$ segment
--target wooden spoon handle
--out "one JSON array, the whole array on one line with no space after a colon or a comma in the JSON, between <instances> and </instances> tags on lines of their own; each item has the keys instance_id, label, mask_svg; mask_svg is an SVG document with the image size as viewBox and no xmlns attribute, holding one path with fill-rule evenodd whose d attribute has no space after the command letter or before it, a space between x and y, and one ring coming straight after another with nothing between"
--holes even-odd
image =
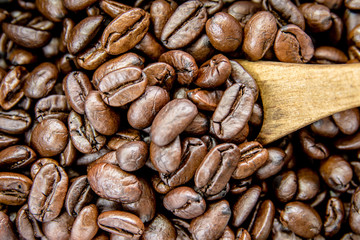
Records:
<instances>
[{"instance_id":1,"label":"wooden spoon handle","mask_svg":"<svg viewBox=\"0 0 360 240\"><path fill-rule=\"evenodd\" d=\"M259 61L261 62L251 62L243 60L238 60L241 65L254 77L258 84L262 101L264 112L264 118L262 127L257 139L263 144L267 144L303 127L325 117L344 110L360 106L360 63L354 64L320 65L322 64L296 64Z\"/></svg>"}]
</instances>

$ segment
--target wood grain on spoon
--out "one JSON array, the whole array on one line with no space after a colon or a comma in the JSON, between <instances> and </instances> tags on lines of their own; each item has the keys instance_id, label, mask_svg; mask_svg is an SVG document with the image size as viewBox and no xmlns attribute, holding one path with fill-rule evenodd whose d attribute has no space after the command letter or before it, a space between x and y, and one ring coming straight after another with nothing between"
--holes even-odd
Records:
<instances>
[{"instance_id":1,"label":"wood grain on spoon","mask_svg":"<svg viewBox=\"0 0 360 240\"><path fill-rule=\"evenodd\" d=\"M263 124L257 139L260 142L265 145L301 128L325 117L344 110L360 106L360 63L352 64L336 64L332 65L312 64L297 64L274 62L251 62L243 60L237 60L254 78L258 84L260 91L264 112L264 117Z\"/></svg>"}]
</instances>

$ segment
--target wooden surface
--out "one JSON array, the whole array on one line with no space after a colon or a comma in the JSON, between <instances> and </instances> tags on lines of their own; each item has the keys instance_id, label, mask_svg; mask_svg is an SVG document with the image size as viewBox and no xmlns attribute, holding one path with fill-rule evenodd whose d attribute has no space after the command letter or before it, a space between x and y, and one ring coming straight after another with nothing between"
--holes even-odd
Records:
<instances>
[{"instance_id":1,"label":"wooden surface","mask_svg":"<svg viewBox=\"0 0 360 240\"><path fill-rule=\"evenodd\" d=\"M251 62L242 60L237 61L254 77L258 84L264 110L264 119L262 127L257 139L260 142L265 145L305 126L325 117L344 110L360 106L360 64L339 64L335 65L301 64L296 64L259 61L261 62Z\"/></svg>"}]
</instances>

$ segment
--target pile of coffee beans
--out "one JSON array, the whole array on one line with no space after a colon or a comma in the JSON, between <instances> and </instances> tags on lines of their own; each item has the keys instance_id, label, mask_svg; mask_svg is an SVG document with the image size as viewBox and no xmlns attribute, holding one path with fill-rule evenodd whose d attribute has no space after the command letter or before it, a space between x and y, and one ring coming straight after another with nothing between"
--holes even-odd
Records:
<instances>
[{"instance_id":1,"label":"pile of coffee beans","mask_svg":"<svg viewBox=\"0 0 360 240\"><path fill-rule=\"evenodd\" d=\"M263 112L257 83L235 59L267 60L297 63L354 63L360 61L360 0L354 0L245 0L191 0L185 1L163 0L0 0L0 161L0 240L24 239L29 240L121 240L138 239L193 240L338 239L360 239L360 116L357 108L334 114L266 146L255 140L262 123Z\"/></svg>"}]
</instances>

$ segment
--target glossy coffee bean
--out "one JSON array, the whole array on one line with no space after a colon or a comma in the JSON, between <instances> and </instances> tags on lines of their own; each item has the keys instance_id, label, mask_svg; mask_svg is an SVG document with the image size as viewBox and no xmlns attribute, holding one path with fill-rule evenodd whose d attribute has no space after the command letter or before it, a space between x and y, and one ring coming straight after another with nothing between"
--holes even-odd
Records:
<instances>
[{"instance_id":1,"label":"glossy coffee bean","mask_svg":"<svg viewBox=\"0 0 360 240\"><path fill-rule=\"evenodd\" d=\"M28 239L44 238L45 236L41 228L41 226L30 212L28 206L28 204L24 204L19 210L17 213L16 218L16 227L18 231L21 238Z\"/></svg>"},{"instance_id":2,"label":"glossy coffee bean","mask_svg":"<svg viewBox=\"0 0 360 240\"><path fill-rule=\"evenodd\" d=\"M72 227L70 236L70 240L79 240L92 239L96 234L99 228L97 224L98 211L94 203L89 205L84 207L79 213L74 222Z\"/></svg>"},{"instance_id":3,"label":"glossy coffee bean","mask_svg":"<svg viewBox=\"0 0 360 240\"><path fill-rule=\"evenodd\" d=\"M32 163L36 160L36 153L29 147L25 145L13 145L1 151L0 152L0 167L4 169L13 169L22 168Z\"/></svg>"},{"instance_id":4,"label":"glossy coffee bean","mask_svg":"<svg viewBox=\"0 0 360 240\"><path fill-rule=\"evenodd\" d=\"M126 143L120 147L116 150L116 156L118 164L122 170L127 171L135 171L143 167L148 157L148 146L145 142L141 141L133 141Z\"/></svg>"},{"instance_id":5,"label":"glossy coffee bean","mask_svg":"<svg viewBox=\"0 0 360 240\"><path fill-rule=\"evenodd\" d=\"M22 174L10 172L1 172L0 175L1 182L0 187L0 203L8 205L21 205L23 204L27 201L29 193L30 193L30 189L33 183L29 178Z\"/></svg>"},{"instance_id":6,"label":"glossy coffee bean","mask_svg":"<svg viewBox=\"0 0 360 240\"><path fill-rule=\"evenodd\" d=\"M24 110L16 109L17 110L5 111L1 111L0 109L0 130L5 133L10 134L21 134L28 130L31 125L32 121L32 119L30 115L26 112Z\"/></svg>"},{"instance_id":7,"label":"glossy coffee bean","mask_svg":"<svg viewBox=\"0 0 360 240\"><path fill-rule=\"evenodd\" d=\"M256 216L255 221L250 233L253 239L258 240L266 240L268 237L270 233L271 229L271 225L273 221L275 214L275 207L272 201L270 200L266 200L261 203L261 204Z\"/></svg>"},{"instance_id":8,"label":"glossy coffee bean","mask_svg":"<svg viewBox=\"0 0 360 240\"><path fill-rule=\"evenodd\" d=\"M164 215L160 214L156 214L158 215L151 221L149 225L145 226L145 229L142 238L145 240L168 239L176 239L176 232L175 228L169 219L167 219Z\"/></svg>"},{"instance_id":9,"label":"glossy coffee bean","mask_svg":"<svg viewBox=\"0 0 360 240\"><path fill-rule=\"evenodd\" d=\"M49 95L49 96L42 98L38 101L37 102L34 108L35 114L35 119L39 122L40 122L47 119L57 119L65 123L71 110L70 106L67 101L66 97L63 95Z\"/></svg>"}]
</instances>

